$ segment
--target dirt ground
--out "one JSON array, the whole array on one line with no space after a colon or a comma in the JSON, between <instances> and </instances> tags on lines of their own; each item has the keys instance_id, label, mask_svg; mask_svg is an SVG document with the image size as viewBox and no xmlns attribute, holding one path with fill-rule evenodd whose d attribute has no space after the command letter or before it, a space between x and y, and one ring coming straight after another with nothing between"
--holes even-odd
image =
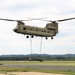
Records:
<instances>
[{"instance_id":1,"label":"dirt ground","mask_svg":"<svg viewBox=\"0 0 75 75\"><path fill-rule=\"evenodd\" d=\"M9 72L5 74L0 74L1 75L66 75L64 74L55 74L49 73L45 73L33 72Z\"/></svg>"}]
</instances>

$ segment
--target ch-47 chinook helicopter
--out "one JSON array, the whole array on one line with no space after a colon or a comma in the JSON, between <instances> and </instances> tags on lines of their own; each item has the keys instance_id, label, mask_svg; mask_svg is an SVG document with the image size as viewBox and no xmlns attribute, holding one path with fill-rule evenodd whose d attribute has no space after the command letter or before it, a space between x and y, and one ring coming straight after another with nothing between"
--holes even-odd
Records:
<instances>
[{"instance_id":1,"label":"ch-47 chinook helicopter","mask_svg":"<svg viewBox=\"0 0 75 75\"><path fill-rule=\"evenodd\" d=\"M75 17L71 18L65 19L53 21L47 20L42 20L43 21L48 21L49 23L48 22L44 28L31 26L27 25L24 25L26 24L22 21L38 20L41 20L39 17L38 19L22 20L16 20L8 19L4 19L0 18L0 20L11 21L16 21L17 23L16 29L15 27L13 30L14 32L22 34L27 35L26 38L29 38L29 34L30 35L32 39L34 36L46 37L47 40L48 37L52 37L50 38L53 39L54 35L55 37L58 32L58 23L56 22L61 22L69 20L75 19ZM50 22L51 22L51 23L50 24Z\"/></svg>"}]
</instances>

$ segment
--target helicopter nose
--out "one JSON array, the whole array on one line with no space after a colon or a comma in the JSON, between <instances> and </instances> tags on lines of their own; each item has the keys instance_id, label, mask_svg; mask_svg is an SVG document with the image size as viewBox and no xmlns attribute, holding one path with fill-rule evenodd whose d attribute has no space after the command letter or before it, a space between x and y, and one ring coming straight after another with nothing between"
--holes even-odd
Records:
<instances>
[{"instance_id":1,"label":"helicopter nose","mask_svg":"<svg viewBox=\"0 0 75 75\"><path fill-rule=\"evenodd\" d=\"M17 32L18 29L13 29L14 32Z\"/></svg>"}]
</instances>

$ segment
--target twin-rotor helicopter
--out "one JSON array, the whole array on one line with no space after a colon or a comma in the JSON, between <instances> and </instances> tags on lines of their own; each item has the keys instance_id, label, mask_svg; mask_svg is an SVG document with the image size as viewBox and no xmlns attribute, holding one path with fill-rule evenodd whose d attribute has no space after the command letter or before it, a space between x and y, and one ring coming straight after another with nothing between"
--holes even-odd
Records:
<instances>
[{"instance_id":1,"label":"twin-rotor helicopter","mask_svg":"<svg viewBox=\"0 0 75 75\"><path fill-rule=\"evenodd\" d=\"M50 37L52 38L50 39L53 39L54 35L55 37L58 32L58 22L61 22L70 20L75 19L75 17L72 18L65 19L53 21L47 20L45 20L41 18L34 18L27 20L18 20L6 19L0 18L0 20L11 21L16 21L17 22L17 26L13 29L13 31L19 34L22 34L26 35L26 38L29 38L29 34L31 38L34 38L34 36L45 37L47 40L49 36ZM40 27L36 27L28 25L24 25L26 24L22 21L31 21L32 20L36 20L47 21L48 22L44 28Z\"/></svg>"}]
</instances>

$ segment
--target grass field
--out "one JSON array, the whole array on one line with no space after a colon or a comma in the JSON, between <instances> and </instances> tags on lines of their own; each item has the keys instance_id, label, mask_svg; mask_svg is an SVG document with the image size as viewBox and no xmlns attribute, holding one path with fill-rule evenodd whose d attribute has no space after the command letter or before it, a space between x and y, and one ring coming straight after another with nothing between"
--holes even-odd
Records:
<instances>
[{"instance_id":1,"label":"grass field","mask_svg":"<svg viewBox=\"0 0 75 75\"><path fill-rule=\"evenodd\" d=\"M61 74L75 75L75 70L73 71L72 70L58 70L58 69L50 70L50 69L39 69L39 68L37 68L37 67L33 68L34 65L36 66L37 65L37 66L40 65L42 67L42 66L46 66L49 67L50 65L51 67L53 66L53 67L57 67L58 68L58 67L63 67L64 66L65 68L64 69L65 69L66 67L72 67L75 68L75 61L44 61L44 62L38 62L38 61L0 61L0 64L3 64L3 65L0 65L0 72L4 72L5 73L5 72L15 72L16 71L16 72L30 72L31 71L31 72L45 72L45 73L61 73ZM26 65L27 66L27 65L31 65L32 67L11 67L11 66L4 66L4 65L9 65L10 64L10 65L13 65L14 64L14 65ZM33 65L33 66L32 65Z\"/></svg>"},{"instance_id":2,"label":"grass field","mask_svg":"<svg viewBox=\"0 0 75 75\"><path fill-rule=\"evenodd\" d=\"M53 65L56 66L54 65L65 66L75 66L75 61L46 61L42 62L36 61L0 61L0 63L5 64L33 64L38 65L36 64L43 65Z\"/></svg>"}]
</instances>

